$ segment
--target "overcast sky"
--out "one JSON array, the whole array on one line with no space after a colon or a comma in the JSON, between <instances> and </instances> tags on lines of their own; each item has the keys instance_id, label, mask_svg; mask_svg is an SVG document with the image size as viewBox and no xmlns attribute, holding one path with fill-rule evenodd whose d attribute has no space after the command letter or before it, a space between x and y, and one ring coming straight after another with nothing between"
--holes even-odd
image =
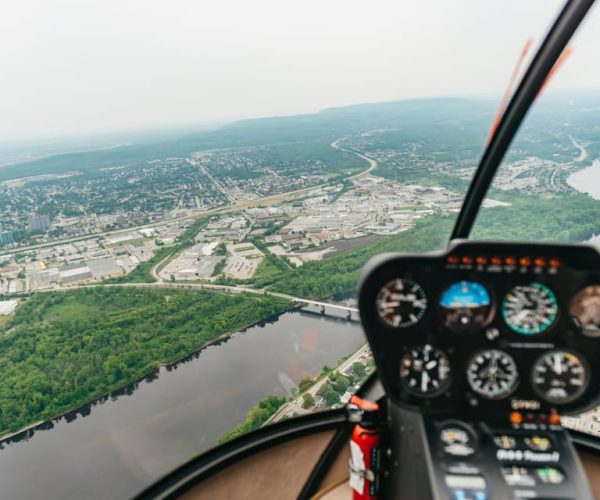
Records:
<instances>
[{"instance_id":1,"label":"overcast sky","mask_svg":"<svg viewBox=\"0 0 600 500\"><path fill-rule=\"evenodd\" d=\"M229 121L237 118L313 112L327 107L412 97L470 93L502 93L523 43L529 36L539 41L562 3L556 0L440 1L269 0L18 0L1 2L0 11L0 142L40 136L78 135L141 128ZM575 52L553 83L554 88L600 86L600 66L593 54L598 51L600 40L598 13L592 11L592 18L574 46Z\"/></svg>"}]
</instances>

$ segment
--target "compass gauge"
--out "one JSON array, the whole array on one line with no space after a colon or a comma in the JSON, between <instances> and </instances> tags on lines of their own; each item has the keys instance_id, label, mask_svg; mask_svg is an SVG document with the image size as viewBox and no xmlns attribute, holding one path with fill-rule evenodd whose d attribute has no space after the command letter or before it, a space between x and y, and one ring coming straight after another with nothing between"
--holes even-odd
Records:
<instances>
[{"instance_id":1,"label":"compass gauge","mask_svg":"<svg viewBox=\"0 0 600 500\"><path fill-rule=\"evenodd\" d=\"M502 304L502 316L506 323L513 331L525 335L533 335L542 333L548 329L556 320L558 312L557 298L550 288L538 282L533 282L528 285L520 285L515 287L506 295Z\"/></svg>"},{"instance_id":2,"label":"compass gauge","mask_svg":"<svg viewBox=\"0 0 600 500\"><path fill-rule=\"evenodd\" d=\"M532 368L532 383L534 391L544 400L553 404L563 404L572 402L584 393L589 383L589 376L587 364L581 357L571 352L560 350L555 350L546 353L539 357Z\"/></svg>"},{"instance_id":3,"label":"compass gauge","mask_svg":"<svg viewBox=\"0 0 600 500\"><path fill-rule=\"evenodd\" d=\"M502 351L494 349L488 349L480 352L474 355L468 365L467 370L467 380L472 390L481 396L487 399L495 400L503 398L511 394L516 388L519 380L517 368L514 359L508 354Z\"/></svg>"},{"instance_id":4,"label":"compass gauge","mask_svg":"<svg viewBox=\"0 0 600 500\"><path fill-rule=\"evenodd\" d=\"M423 289L420 285L410 280L398 278L386 283L377 296L376 301L377 312L381 320L390 327L397 328L406 328L417 324L424 314L427 307L427 298Z\"/></svg>"},{"instance_id":5,"label":"compass gauge","mask_svg":"<svg viewBox=\"0 0 600 500\"><path fill-rule=\"evenodd\" d=\"M448 386L450 381L450 364L447 356L440 350L435 348L429 344L424 345L411 348L401 359L400 364L400 377L403 387L410 393L416 396L423 397L428 397L437 395L444 391Z\"/></svg>"}]
</instances>

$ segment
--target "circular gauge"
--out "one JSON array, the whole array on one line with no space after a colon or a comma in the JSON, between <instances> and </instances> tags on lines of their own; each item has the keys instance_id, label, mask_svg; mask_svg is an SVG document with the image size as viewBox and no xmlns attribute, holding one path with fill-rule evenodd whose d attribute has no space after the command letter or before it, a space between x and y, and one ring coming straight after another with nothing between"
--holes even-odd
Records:
<instances>
[{"instance_id":1,"label":"circular gauge","mask_svg":"<svg viewBox=\"0 0 600 500\"><path fill-rule=\"evenodd\" d=\"M589 380L587 365L583 359L571 352L559 350L554 350L541 355L536 361L532 369L532 383L534 391L543 399L550 403L557 404L564 404L574 401L583 394L587 387Z\"/></svg>"},{"instance_id":2,"label":"circular gauge","mask_svg":"<svg viewBox=\"0 0 600 500\"><path fill-rule=\"evenodd\" d=\"M427 307L427 298L422 287L413 281L398 278L387 283L378 294L376 300L376 306L379 317L388 325L395 328L404 328L415 325L423 316Z\"/></svg>"},{"instance_id":3,"label":"circular gauge","mask_svg":"<svg viewBox=\"0 0 600 500\"><path fill-rule=\"evenodd\" d=\"M462 425L458 423L447 423L442 428L440 432L439 438L442 451L447 455L464 457L473 455L476 450L476 441L472 433Z\"/></svg>"},{"instance_id":4,"label":"circular gauge","mask_svg":"<svg viewBox=\"0 0 600 500\"><path fill-rule=\"evenodd\" d=\"M501 449L507 450L511 450L516 449L517 445L517 441L515 436L506 434L498 434L493 437L494 442L497 447Z\"/></svg>"},{"instance_id":5,"label":"circular gauge","mask_svg":"<svg viewBox=\"0 0 600 500\"><path fill-rule=\"evenodd\" d=\"M545 452L552 450L552 442L549 437L543 435L539 435L535 434L537 435L526 436L524 440L527 447L534 451Z\"/></svg>"},{"instance_id":6,"label":"circular gauge","mask_svg":"<svg viewBox=\"0 0 600 500\"><path fill-rule=\"evenodd\" d=\"M533 335L541 333L548 329L555 322L558 312L557 299L551 289L542 284L535 281L528 285L514 287L505 297L502 306L502 315L507 325L513 330L518 333L526 335Z\"/></svg>"},{"instance_id":7,"label":"circular gauge","mask_svg":"<svg viewBox=\"0 0 600 500\"><path fill-rule=\"evenodd\" d=\"M600 285L594 285L585 288L575 295L571 301L569 311L571 315L575 318L582 329L583 334L590 337L596 337L600 336Z\"/></svg>"},{"instance_id":8,"label":"circular gauge","mask_svg":"<svg viewBox=\"0 0 600 500\"><path fill-rule=\"evenodd\" d=\"M563 473L559 469L552 467L547 466L536 469L536 473L541 482L547 484L559 484L563 482L565 478Z\"/></svg>"},{"instance_id":9,"label":"circular gauge","mask_svg":"<svg viewBox=\"0 0 600 500\"><path fill-rule=\"evenodd\" d=\"M472 390L487 399L500 399L509 395L513 392L517 385L519 380L517 368L513 358L508 354L502 351L494 349L480 351L472 357L467 368L467 379Z\"/></svg>"},{"instance_id":10,"label":"circular gauge","mask_svg":"<svg viewBox=\"0 0 600 500\"><path fill-rule=\"evenodd\" d=\"M437 395L445 390L449 384L450 380L450 365L447 356L440 350L428 344L420 346L413 347L402 357L400 365L400 375L401 381L406 390L417 396L425 397Z\"/></svg>"},{"instance_id":11,"label":"circular gauge","mask_svg":"<svg viewBox=\"0 0 600 500\"><path fill-rule=\"evenodd\" d=\"M443 315L444 325L454 331L470 331L484 326L488 321L490 314L491 302L489 293L484 286L477 282L465 281L460 281L449 286L442 294L439 304Z\"/></svg>"}]
</instances>

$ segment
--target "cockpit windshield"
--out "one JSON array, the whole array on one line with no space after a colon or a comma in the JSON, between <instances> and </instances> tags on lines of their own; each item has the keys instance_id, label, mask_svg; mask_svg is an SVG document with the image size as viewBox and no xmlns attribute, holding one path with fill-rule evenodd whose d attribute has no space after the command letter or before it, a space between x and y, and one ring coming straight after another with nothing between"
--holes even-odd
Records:
<instances>
[{"instance_id":1,"label":"cockpit windshield","mask_svg":"<svg viewBox=\"0 0 600 500\"><path fill-rule=\"evenodd\" d=\"M129 498L187 460L226 441L270 423L345 405L375 368L359 322L355 287L361 268L372 256L391 251L426 252L445 248L497 114L563 4L559 1L355 2L303 2L293 6L268 0L253 2L85 2L27 0L4 6L0 23L0 289L0 489L7 498ZM598 37L593 12L571 52L536 103L489 191L473 234L474 239L589 241L600 236L600 90L600 70L595 63ZM390 323L401 321L383 309L404 284L391 282L378 300ZM409 293L416 316L425 299L416 288ZM491 300L470 288L479 309Z\"/></svg>"},{"instance_id":2,"label":"cockpit windshield","mask_svg":"<svg viewBox=\"0 0 600 500\"><path fill-rule=\"evenodd\" d=\"M591 51L596 47L599 18L593 11L584 21L559 60L523 124L496 175L486 204L481 211L472 236L477 239L515 239L535 241L597 242L600 234L600 167L597 159L600 147L596 133L600 114L600 95L596 90L600 84L600 71L590 64Z\"/></svg>"}]
</instances>

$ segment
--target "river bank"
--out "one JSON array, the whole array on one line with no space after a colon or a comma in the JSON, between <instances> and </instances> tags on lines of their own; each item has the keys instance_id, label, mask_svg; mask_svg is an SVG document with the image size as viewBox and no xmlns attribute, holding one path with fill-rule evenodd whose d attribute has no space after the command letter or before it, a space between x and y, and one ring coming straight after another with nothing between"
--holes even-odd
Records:
<instances>
[{"instance_id":1,"label":"river bank","mask_svg":"<svg viewBox=\"0 0 600 500\"><path fill-rule=\"evenodd\" d=\"M243 333L250 328L257 326L263 326L271 322L275 322L280 315L300 308L293 306L274 315L256 320L246 325L220 335L174 361L160 364L154 369L135 379L105 393L82 405L77 406L46 419L35 422L14 432L0 435L0 451L8 443L16 442L31 438L37 430L49 430L57 423L64 419L68 422L73 420L80 416L86 416L90 414L92 408L109 400L114 400L123 395L132 395L142 382L150 382L154 380L162 373L174 370L179 365L197 358L201 352L211 346L218 346L224 343L236 333Z\"/></svg>"},{"instance_id":2,"label":"river bank","mask_svg":"<svg viewBox=\"0 0 600 500\"><path fill-rule=\"evenodd\" d=\"M600 200L600 159L595 159L591 166L585 167L571 174L567 179L567 183L573 188L580 192L589 194L593 199Z\"/></svg>"},{"instance_id":3,"label":"river bank","mask_svg":"<svg viewBox=\"0 0 600 500\"><path fill-rule=\"evenodd\" d=\"M48 498L128 498L178 465L213 446L218 438L242 422L248 409L267 395L287 396L303 377L317 375L325 364L330 366L359 348L365 341L359 326L341 321L307 314L292 310L268 321L229 335L221 344L207 346L195 355L163 369L150 380L142 380L125 395L112 395L77 414L66 416L51 423L51 430L38 429L30 436L5 444L0 454L0 484L6 497L11 499Z\"/></svg>"}]
</instances>

